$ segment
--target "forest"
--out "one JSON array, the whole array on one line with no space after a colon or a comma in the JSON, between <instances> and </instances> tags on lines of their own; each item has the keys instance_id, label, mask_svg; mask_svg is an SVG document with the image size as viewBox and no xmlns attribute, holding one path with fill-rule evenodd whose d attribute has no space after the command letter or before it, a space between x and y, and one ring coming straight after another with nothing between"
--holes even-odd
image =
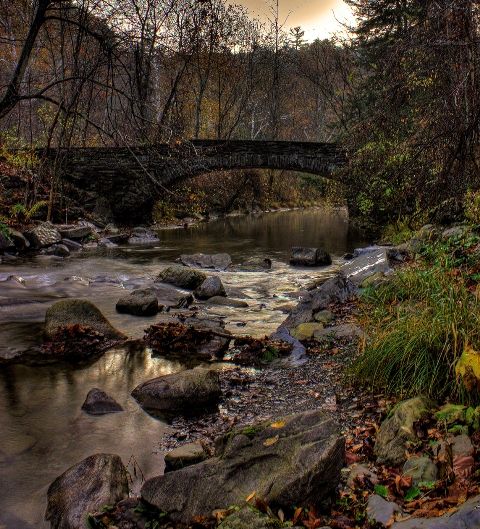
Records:
<instances>
[{"instance_id":1,"label":"forest","mask_svg":"<svg viewBox=\"0 0 480 529\"><path fill-rule=\"evenodd\" d=\"M262 0L258 14L228 0L0 0L0 490L0 529L480 529L480 2L476 0L342 0L353 16L327 38L315 38L284 14L287 0ZM313 18L323 1L307 2Z\"/></svg>"}]
</instances>

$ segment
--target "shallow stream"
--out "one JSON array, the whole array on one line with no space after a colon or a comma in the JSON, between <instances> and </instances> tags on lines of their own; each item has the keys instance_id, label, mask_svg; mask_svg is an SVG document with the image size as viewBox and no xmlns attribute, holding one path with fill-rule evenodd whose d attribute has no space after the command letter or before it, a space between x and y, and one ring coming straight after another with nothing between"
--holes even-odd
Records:
<instances>
[{"instance_id":1,"label":"shallow stream","mask_svg":"<svg viewBox=\"0 0 480 529\"><path fill-rule=\"evenodd\" d=\"M272 333L286 317L286 311L295 305L302 290L313 281L333 274L343 260L343 254L367 243L350 230L346 211L316 209L279 212L255 216L230 217L186 229L163 230L159 233L160 243L154 248L125 247L79 254L65 260L41 256L15 265L0 265L0 352L12 354L40 343L45 310L57 300L68 297L86 298L94 302L116 327L132 337L142 337L144 329L156 321L157 317L139 318L115 313L115 302L128 290L151 285L161 269L170 264L182 253L229 253L235 265L254 257L269 258L274 262L270 272L220 272L229 296L247 301L249 308L235 308L201 305L200 314L221 316L232 333L259 336ZM156 450L157 442L169 427L143 412L129 394L136 385L150 378L183 369L181 364L160 358L152 358L148 350L132 353L119 349L110 351L91 366L76 369L63 366L34 367L16 366L0 369L0 529L47 528L48 524L43 521L48 485L68 467L95 452L118 453L131 472L134 490L138 489L141 479L163 472L163 455ZM317 269L292 268L287 262L292 245L323 247L332 254L333 266ZM99 387L117 400L126 410L122 413L93 417L84 414L80 408L91 387Z\"/></svg>"}]
</instances>

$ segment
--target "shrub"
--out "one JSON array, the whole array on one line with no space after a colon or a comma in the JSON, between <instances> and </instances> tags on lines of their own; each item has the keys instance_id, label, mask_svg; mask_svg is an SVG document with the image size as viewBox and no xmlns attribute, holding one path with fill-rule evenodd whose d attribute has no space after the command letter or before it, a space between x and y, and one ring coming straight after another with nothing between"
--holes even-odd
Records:
<instances>
[{"instance_id":1,"label":"shrub","mask_svg":"<svg viewBox=\"0 0 480 529\"><path fill-rule=\"evenodd\" d=\"M479 261L471 236L464 239L465 246L456 245L456 250L449 253L455 242L438 243L424 249L424 262L399 272L387 283L375 289L366 290L362 298L363 317L368 338L362 345L362 353L352 367L353 372L362 380L402 397L423 394L437 398L449 396L456 399L468 401L477 397L474 393L467 394L462 380L456 377L455 368L464 350L469 346L478 352L480 345L480 303L474 271Z\"/></svg>"}]
</instances>

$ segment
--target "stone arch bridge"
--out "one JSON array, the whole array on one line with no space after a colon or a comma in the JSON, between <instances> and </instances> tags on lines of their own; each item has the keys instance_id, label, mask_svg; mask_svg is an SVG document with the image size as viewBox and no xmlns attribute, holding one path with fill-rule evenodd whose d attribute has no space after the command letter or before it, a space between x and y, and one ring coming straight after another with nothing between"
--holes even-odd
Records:
<instances>
[{"instance_id":1,"label":"stone arch bridge","mask_svg":"<svg viewBox=\"0 0 480 529\"><path fill-rule=\"evenodd\" d=\"M265 168L291 170L327 177L331 177L335 169L346 162L345 153L334 143L324 143L279 141L207 140L195 140L173 145L162 144L131 147L73 148L63 151L54 149L40 150L39 154L50 160L60 160L63 180L84 191L93 193L97 199L97 209L99 214L134 223L141 222L150 212L155 199L165 193L167 185L203 174L223 170Z\"/></svg>"}]
</instances>

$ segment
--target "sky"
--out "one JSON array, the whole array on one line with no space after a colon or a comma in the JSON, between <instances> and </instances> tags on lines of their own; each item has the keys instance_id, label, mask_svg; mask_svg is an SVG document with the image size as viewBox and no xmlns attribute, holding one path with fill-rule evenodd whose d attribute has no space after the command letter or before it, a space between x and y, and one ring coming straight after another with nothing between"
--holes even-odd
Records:
<instances>
[{"instance_id":1,"label":"sky","mask_svg":"<svg viewBox=\"0 0 480 529\"><path fill-rule=\"evenodd\" d=\"M349 8L342 0L279 0L280 8L281 22L285 22L286 28L301 26L305 31L305 38L310 41L319 38L327 38L337 31L342 31L341 22L352 22L353 18ZM276 0L235 0L233 3L241 4L248 8L251 13L259 17L260 19L265 20L269 12L269 3Z\"/></svg>"}]
</instances>

